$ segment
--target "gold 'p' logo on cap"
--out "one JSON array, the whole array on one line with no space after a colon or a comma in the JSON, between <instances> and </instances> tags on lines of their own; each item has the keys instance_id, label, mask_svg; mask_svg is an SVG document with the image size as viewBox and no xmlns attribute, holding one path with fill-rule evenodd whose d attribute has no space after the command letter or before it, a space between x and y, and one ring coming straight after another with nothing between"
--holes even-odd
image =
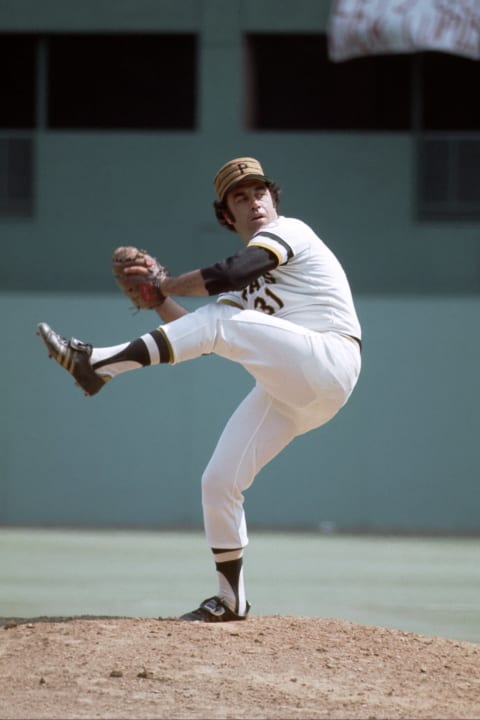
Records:
<instances>
[{"instance_id":1,"label":"gold 'p' logo on cap","mask_svg":"<svg viewBox=\"0 0 480 720\"><path fill-rule=\"evenodd\" d=\"M233 159L220 168L214 179L214 186L218 201L223 201L227 193L235 187L240 182L249 178L262 180L266 182L272 182L264 174L262 166L256 159L247 157Z\"/></svg>"}]
</instances>

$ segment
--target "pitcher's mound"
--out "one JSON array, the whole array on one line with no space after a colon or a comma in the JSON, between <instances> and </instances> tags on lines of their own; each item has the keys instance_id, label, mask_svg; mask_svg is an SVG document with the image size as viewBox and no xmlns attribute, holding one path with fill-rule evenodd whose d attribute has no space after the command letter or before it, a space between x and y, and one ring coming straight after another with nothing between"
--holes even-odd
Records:
<instances>
[{"instance_id":1,"label":"pitcher's mound","mask_svg":"<svg viewBox=\"0 0 480 720\"><path fill-rule=\"evenodd\" d=\"M2 621L0 641L0 718L24 720L81 718L144 719L230 718L250 720L263 717L273 720L328 718L429 719L480 718L480 645L336 620L287 616L253 616L244 622L219 624L186 623L171 619L117 618L45 618Z\"/></svg>"}]
</instances>

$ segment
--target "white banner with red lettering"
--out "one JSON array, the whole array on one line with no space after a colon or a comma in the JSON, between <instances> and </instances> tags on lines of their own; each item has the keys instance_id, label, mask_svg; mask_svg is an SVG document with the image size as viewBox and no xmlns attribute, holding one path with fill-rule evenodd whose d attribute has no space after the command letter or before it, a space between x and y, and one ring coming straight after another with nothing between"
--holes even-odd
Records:
<instances>
[{"instance_id":1,"label":"white banner with red lettering","mask_svg":"<svg viewBox=\"0 0 480 720\"><path fill-rule=\"evenodd\" d=\"M334 0L329 20L328 37L328 49L330 60L341 61L365 55L405 53L432 50L452 53L475 59L480 59L480 0Z\"/></svg>"}]
</instances>

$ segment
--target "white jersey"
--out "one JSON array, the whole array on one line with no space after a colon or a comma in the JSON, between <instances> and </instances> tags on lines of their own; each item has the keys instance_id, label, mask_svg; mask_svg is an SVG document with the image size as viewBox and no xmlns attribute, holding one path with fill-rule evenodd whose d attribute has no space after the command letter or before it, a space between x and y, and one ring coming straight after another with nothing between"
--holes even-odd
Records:
<instances>
[{"instance_id":1,"label":"white jersey","mask_svg":"<svg viewBox=\"0 0 480 720\"><path fill-rule=\"evenodd\" d=\"M273 270L260 277L241 291L224 292L218 296L218 302L234 305L244 309L252 309L275 315L315 331L335 331L361 339L361 327L356 313L348 280L340 263L333 253L308 225L297 219L280 216L273 222L259 230L251 239L247 246L259 246L273 252L279 261L279 265Z\"/></svg>"}]
</instances>

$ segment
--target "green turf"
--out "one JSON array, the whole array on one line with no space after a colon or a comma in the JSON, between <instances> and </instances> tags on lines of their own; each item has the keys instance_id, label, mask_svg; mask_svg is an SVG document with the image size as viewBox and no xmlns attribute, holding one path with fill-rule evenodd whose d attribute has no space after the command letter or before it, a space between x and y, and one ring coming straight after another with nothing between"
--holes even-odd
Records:
<instances>
[{"instance_id":1,"label":"green turf","mask_svg":"<svg viewBox=\"0 0 480 720\"><path fill-rule=\"evenodd\" d=\"M255 614L280 614L331 617L480 643L480 538L412 538L273 533L250 533L250 544L245 553L245 573L248 595ZM216 591L216 580L209 551L201 533L81 531L37 530L5 528L0 530L0 618L74 615L177 616Z\"/></svg>"}]
</instances>

